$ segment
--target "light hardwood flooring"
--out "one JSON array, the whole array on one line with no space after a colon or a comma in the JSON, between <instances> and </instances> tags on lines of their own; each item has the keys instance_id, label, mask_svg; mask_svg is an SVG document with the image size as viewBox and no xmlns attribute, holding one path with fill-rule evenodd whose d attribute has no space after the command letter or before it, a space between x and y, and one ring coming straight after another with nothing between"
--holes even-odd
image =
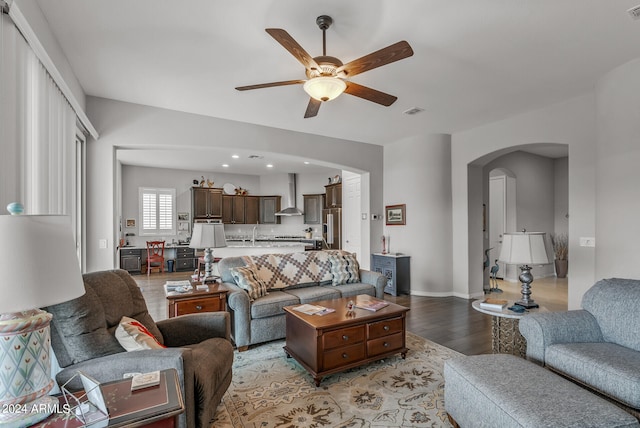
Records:
<instances>
[{"instance_id":1,"label":"light hardwood flooring","mask_svg":"<svg viewBox=\"0 0 640 428\"><path fill-rule=\"evenodd\" d=\"M467 355L491 353L491 317L474 310L471 305L472 301L456 297L428 297L405 295L395 297L385 293L385 299L410 308L407 319L407 327L408 331ZM155 320L166 319L168 315L163 286L166 281L188 279L192 272L178 272L174 273L155 273L133 276L142 291L150 313ZM546 278L534 279L532 286L532 298L542 306L551 311L567 310L567 279ZM493 297L515 300L520 299L520 284L502 281L498 281L498 288L502 289L504 293L491 293Z\"/></svg>"}]
</instances>

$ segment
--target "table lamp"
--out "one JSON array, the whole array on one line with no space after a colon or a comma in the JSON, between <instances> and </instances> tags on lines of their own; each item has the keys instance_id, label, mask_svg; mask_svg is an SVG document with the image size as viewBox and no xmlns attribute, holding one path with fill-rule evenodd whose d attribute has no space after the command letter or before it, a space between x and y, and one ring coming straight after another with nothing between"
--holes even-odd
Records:
<instances>
[{"instance_id":1,"label":"table lamp","mask_svg":"<svg viewBox=\"0 0 640 428\"><path fill-rule=\"evenodd\" d=\"M522 292L522 298L514 303L527 308L536 308L540 306L530 298L531 294L531 284L533 281L533 276L529 265L534 264L541 265L550 263L545 241L545 233L539 232L527 232L524 228L522 232L510 233L504 233L503 240L499 260L507 264L520 265L521 272L519 276L521 282Z\"/></svg>"},{"instance_id":2,"label":"table lamp","mask_svg":"<svg viewBox=\"0 0 640 428\"><path fill-rule=\"evenodd\" d=\"M24 211L20 204L12 203L6 207L13 215L0 215L0 293L3 297L0 302L0 426L7 428L28 426L48 417L58 407L58 399L47 395L54 385L50 371L50 336L49 325L52 315L38 308L65 302L83 295L85 291L72 232L70 217L58 215L18 215Z\"/></svg>"},{"instance_id":3,"label":"table lamp","mask_svg":"<svg viewBox=\"0 0 640 428\"><path fill-rule=\"evenodd\" d=\"M189 248L200 249L204 248L205 254L204 258L205 264L205 276L202 282L203 285L206 281L206 279L213 276L213 259L212 249L217 248L226 247L226 242L224 229L224 225L221 223L196 223L195 222Z\"/></svg>"}]
</instances>

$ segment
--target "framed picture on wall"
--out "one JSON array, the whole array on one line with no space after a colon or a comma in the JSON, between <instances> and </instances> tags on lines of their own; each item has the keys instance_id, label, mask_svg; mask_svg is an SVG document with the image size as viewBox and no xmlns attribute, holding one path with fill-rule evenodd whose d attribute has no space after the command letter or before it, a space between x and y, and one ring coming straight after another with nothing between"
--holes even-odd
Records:
<instances>
[{"instance_id":1,"label":"framed picture on wall","mask_svg":"<svg viewBox=\"0 0 640 428\"><path fill-rule=\"evenodd\" d=\"M190 227L190 223L187 221L179 221L178 224L178 231L181 232L189 232Z\"/></svg>"},{"instance_id":2,"label":"framed picture on wall","mask_svg":"<svg viewBox=\"0 0 640 428\"><path fill-rule=\"evenodd\" d=\"M399 205L390 205L385 207L386 225L406 225L406 204L401 204Z\"/></svg>"},{"instance_id":3,"label":"framed picture on wall","mask_svg":"<svg viewBox=\"0 0 640 428\"><path fill-rule=\"evenodd\" d=\"M178 212L178 220L181 221L189 221L189 213L187 212Z\"/></svg>"},{"instance_id":4,"label":"framed picture on wall","mask_svg":"<svg viewBox=\"0 0 640 428\"><path fill-rule=\"evenodd\" d=\"M134 219L126 219L126 227L129 228L134 228L136 225L136 220Z\"/></svg>"}]
</instances>

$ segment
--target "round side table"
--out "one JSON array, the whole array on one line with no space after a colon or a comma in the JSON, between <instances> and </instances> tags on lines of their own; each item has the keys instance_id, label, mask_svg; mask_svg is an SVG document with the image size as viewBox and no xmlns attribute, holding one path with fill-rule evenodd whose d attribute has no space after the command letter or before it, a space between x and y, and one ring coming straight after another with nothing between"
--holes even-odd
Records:
<instances>
[{"instance_id":1,"label":"round side table","mask_svg":"<svg viewBox=\"0 0 640 428\"><path fill-rule=\"evenodd\" d=\"M492 316L492 353L510 354L526 358L526 339L520 334L519 327L519 320L530 313L545 312L549 311L543 307L529 309L523 313L516 313L506 308L513 306L514 301L509 301L507 306L504 310L500 311L485 309L479 306L483 299L472 302L473 309L485 314Z\"/></svg>"}]
</instances>

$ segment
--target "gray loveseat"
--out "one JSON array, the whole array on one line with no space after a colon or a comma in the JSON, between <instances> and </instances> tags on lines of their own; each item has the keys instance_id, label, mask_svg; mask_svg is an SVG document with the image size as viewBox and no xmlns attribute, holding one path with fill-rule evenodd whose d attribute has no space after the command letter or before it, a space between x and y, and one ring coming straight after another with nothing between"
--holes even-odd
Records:
<instances>
[{"instance_id":1,"label":"gray loveseat","mask_svg":"<svg viewBox=\"0 0 640 428\"><path fill-rule=\"evenodd\" d=\"M51 344L62 370L56 376L57 383L63 384L79 370L102 382L122 379L125 372L147 372L174 367L178 372L185 404L185 413L179 416L178 428L209 428L217 407L232 379L233 348L230 341L229 315L225 312L207 313L186 315L161 321L155 323L148 312L144 299L135 281L123 270L88 273L83 276L86 294L74 300L46 308L53 316L51 324ZM116 338L114 332L123 316L133 318L145 326L165 348L126 352ZM80 381L68 386L73 389L82 389Z\"/></svg>"},{"instance_id":2,"label":"gray loveseat","mask_svg":"<svg viewBox=\"0 0 640 428\"><path fill-rule=\"evenodd\" d=\"M582 302L582 309L563 312L542 313L532 314L522 318L519 325L520 331L527 341L527 358L551 369L609 398L634 415L640 418L640 308L640 280L622 279L605 279L599 281L584 294Z\"/></svg>"},{"instance_id":3,"label":"gray loveseat","mask_svg":"<svg viewBox=\"0 0 640 428\"><path fill-rule=\"evenodd\" d=\"M360 269L358 282L332 286L332 277L330 257L331 253L342 254L344 252L326 251L307 251L301 253L232 257L224 258L219 262L218 267L222 282L231 290L226 298L231 316L231 326L232 336L239 351L244 351L250 345L284 338L286 330L284 306L294 305L365 294L383 299L386 279L383 275L376 272ZM267 294L252 301L246 291L238 286L231 272L233 267L253 266L269 288Z\"/></svg>"}]
</instances>

